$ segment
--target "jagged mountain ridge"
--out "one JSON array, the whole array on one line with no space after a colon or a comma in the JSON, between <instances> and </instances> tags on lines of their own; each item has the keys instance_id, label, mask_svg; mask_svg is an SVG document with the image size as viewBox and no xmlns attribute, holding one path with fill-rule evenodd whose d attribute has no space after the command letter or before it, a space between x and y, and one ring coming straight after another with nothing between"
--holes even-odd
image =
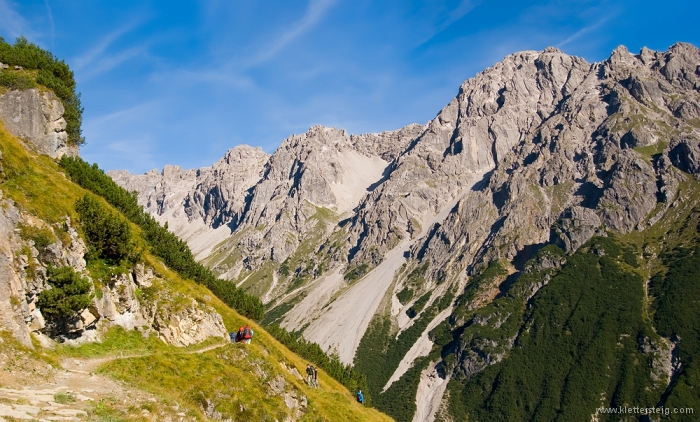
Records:
<instances>
[{"instance_id":1,"label":"jagged mountain ridge","mask_svg":"<svg viewBox=\"0 0 700 422\"><path fill-rule=\"evenodd\" d=\"M623 234L642 229L656 222L673 202L682 179L677 169L693 173L699 170L700 144L700 53L693 45L677 44L664 53L643 49L637 56L620 47L604 62L591 64L551 48L538 52L516 53L464 83L458 95L431 122L381 134L349 136L343 131L318 127L285 140L260 170L260 180L248 189L244 216L234 221L207 261L214 269L265 298L274 314L289 328L302 328L306 337L339 352L343 360L350 361L374 314L384 312L391 317L399 334L412 327L430 307L450 292L459 293L470 277L498 259L512 262L514 273L541 247L553 241L572 253L594 235L609 230ZM362 173L365 191L351 197L357 201L350 209L333 188L346 187ZM131 190L140 176L123 175L119 183ZM368 165L357 168L347 164L355 153ZM427 296L412 319L405 313ZM417 350L405 360L404 367L426 351ZM431 320L436 323L450 315L446 309ZM497 290L484 293L484 302L498 294ZM419 342L427 343L427 328Z\"/></svg>"}]
</instances>

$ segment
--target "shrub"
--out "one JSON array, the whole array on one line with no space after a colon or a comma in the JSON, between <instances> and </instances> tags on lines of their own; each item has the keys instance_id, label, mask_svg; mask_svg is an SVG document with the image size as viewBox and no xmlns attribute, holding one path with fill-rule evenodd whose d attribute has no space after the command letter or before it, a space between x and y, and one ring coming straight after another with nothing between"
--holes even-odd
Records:
<instances>
[{"instance_id":1,"label":"shrub","mask_svg":"<svg viewBox=\"0 0 700 422\"><path fill-rule=\"evenodd\" d=\"M21 90L28 89L36 87L36 83L28 77L12 72L5 70L0 71L0 85L7 88L17 90Z\"/></svg>"},{"instance_id":2,"label":"shrub","mask_svg":"<svg viewBox=\"0 0 700 422\"><path fill-rule=\"evenodd\" d=\"M75 203L75 208L80 217L82 229L91 249L100 257L113 262L118 262L129 257L131 261L135 261L133 253L135 246L131 239L131 228L129 222L115 213L111 212L104 207L97 198L90 194L86 195Z\"/></svg>"},{"instance_id":3,"label":"shrub","mask_svg":"<svg viewBox=\"0 0 700 422\"><path fill-rule=\"evenodd\" d=\"M398 294L397 292L397 298L402 305L406 305L409 301L413 299L414 294L413 290L409 289L408 287L404 287Z\"/></svg>"},{"instance_id":4,"label":"shrub","mask_svg":"<svg viewBox=\"0 0 700 422\"><path fill-rule=\"evenodd\" d=\"M38 250L42 250L52 243L55 242L56 238L53 233L49 229L26 225L20 225L20 235L23 239L28 240L32 240L35 246Z\"/></svg>"},{"instance_id":5,"label":"shrub","mask_svg":"<svg viewBox=\"0 0 700 422\"><path fill-rule=\"evenodd\" d=\"M59 319L72 316L80 312L91 304L91 298L90 291L91 285L88 279L82 277L74 271L72 267L67 266L58 268L50 267L48 270L48 281L52 288L41 292L38 298L37 304L44 316L50 319Z\"/></svg>"},{"instance_id":6,"label":"shrub","mask_svg":"<svg viewBox=\"0 0 700 422\"><path fill-rule=\"evenodd\" d=\"M344 274L344 279L349 282L353 282L363 277L367 272L368 268L368 264L362 264L352 268Z\"/></svg>"}]
</instances>

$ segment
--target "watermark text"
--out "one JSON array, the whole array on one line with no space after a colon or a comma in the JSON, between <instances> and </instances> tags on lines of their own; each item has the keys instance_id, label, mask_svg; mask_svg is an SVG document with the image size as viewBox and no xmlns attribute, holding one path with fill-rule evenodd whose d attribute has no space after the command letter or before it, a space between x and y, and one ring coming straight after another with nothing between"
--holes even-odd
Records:
<instances>
[{"instance_id":1,"label":"watermark text","mask_svg":"<svg viewBox=\"0 0 700 422\"><path fill-rule=\"evenodd\" d=\"M596 414L617 414L640 415L664 415L666 416L672 414L694 414L694 408L685 408L653 407L625 406L619 406L617 407L602 407L596 409Z\"/></svg>"}]
</instances>

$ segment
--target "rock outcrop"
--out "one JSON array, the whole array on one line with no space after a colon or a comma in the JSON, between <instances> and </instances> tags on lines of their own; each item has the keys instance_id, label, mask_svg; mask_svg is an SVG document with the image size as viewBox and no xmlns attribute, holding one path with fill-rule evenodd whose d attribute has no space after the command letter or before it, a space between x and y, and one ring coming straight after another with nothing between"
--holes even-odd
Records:
<instances>
[{"instance_id":1,"label":"rock outcrop","mask_svg":"<svg viewBox=\"0 0 700 422\"><path fill-rule=\"evenodd\" d=\"M39 153L48 155L54 158L59 158L64 155L75 156L79 155L78 147L67 143L66 121L63 117L65 109L60 99L52 91L40 91L35 88L24 90L12 90L0 95L0 117L8 131L25 142Z\"/></svg>"},{"instance_id":2,"label":"rock outcrop","mask_svg":"<svg viewBox=\"0 0 700 422\"><path fill-rule=\"evenodd\" d=\"M3 198L0 208L0 324L11 332L24 346L31 347L31 340L27 323L32 324L34 318L29 311L28 304L23 299L28 287L16 270L16 259L27 261L27 257L15 257L15 251L18 250L19 240L15 230L19 221L19 211ZM38 320L35 328L44 328Z\"/></svg>"}]
</instances>

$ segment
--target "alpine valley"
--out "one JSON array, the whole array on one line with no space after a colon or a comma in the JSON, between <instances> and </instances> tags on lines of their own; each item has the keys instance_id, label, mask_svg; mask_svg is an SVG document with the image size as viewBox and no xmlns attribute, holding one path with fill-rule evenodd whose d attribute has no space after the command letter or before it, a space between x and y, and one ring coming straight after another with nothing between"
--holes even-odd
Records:
<instances>
[{"instance_id":1,"label":"alpine valley","mask_svg":"<svg viewBox=\"0 0 700 422\"><path fill-rule=\"evenodd\" d=\"M431 121L381 133L359 135L319 125L285 139L273 154L245 145L236 146L210 167L188 170L172 165L135 176L126 171L105 171L80 159L82 109L71 69L50 53L20 37L13 46L0 39L0 363L0 420L82 420L419 421L620 421L695 420L700 404L700 49L681 42L660 53L644 48L636 55L619 46L607 60L592 64L554 48L515 53L463 83L457 94ZM255 331L251 344L231 343L229 334L248 324ZM304 366L317 365L320 389L303 382ZM352 395L360 388L366 393L364 407Z\"/></svg>"},{"instance_id":2,"label":"alpine valley","mask_svg":"<svg viewBox=\"0 0 700 422\"><path fill-rule=\"evenodd\" d=\"M145 210L188 243L197 259L217 275L261 299L266 308L263 325L278 325L320 346L366 376L372 405L401 421L639 420L688 420L688 408L700 413L700 241L700 52L694 45L677 43L664 53L643 48L637 55L620 46L605 61L592 64L553 48L515 53L463 83L457 95L431 121L381 133L356 135L342 129L313 126L308 132L286 138L272 155L245 145L236 146L210 167L186 170L174 165L140 175L117 170L106 173L119 185L135 193ZM634 407L671 409L670 415L604 414L596 409Z\"/></svg>"}]
</instances>

